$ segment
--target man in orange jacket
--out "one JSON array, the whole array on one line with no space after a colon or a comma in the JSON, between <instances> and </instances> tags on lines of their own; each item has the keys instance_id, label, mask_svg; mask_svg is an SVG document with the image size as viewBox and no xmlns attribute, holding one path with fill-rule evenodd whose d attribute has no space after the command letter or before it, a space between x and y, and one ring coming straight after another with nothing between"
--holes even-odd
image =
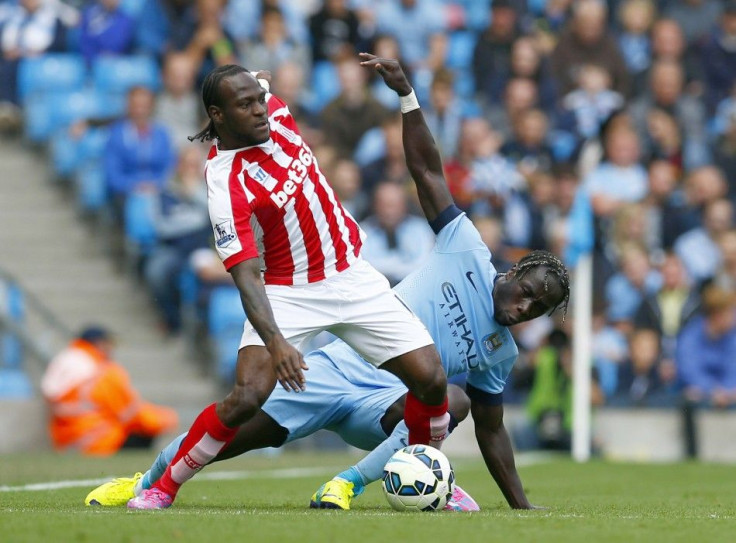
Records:
<instances>
[{"instance_id":1,"label":"man in orange jacket","mask_svg":"<svg viewBox=\"0 0 736 543\"><path fill-rule=\"evenodd\" d=\"M178 420L174 410L142 401L132 386L127 371L111 359L114 340L108 331L100 327L90 327L85 330L51 361L42 379L41 390L49 405L50 411L50 432L55 449L75 450L92 455L110 455L124 447L149 446L155 436L176 428Z\"/></svg>"}]
</instances>

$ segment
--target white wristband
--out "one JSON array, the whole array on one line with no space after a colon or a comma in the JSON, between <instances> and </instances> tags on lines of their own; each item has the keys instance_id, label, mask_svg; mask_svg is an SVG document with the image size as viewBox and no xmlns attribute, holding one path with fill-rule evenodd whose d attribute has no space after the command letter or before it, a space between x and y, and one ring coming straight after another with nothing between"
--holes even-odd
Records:
<instances>
[{"instance_id":1,"label":"white wristband","mask_svg":"<svg viewBox=\"0 0 736 543\"><path fill-rule=\"evenodd\" d=\"M268 93L270 90L270 83L265 79L261 79L257 78L257 71L251 71L250 74L254 77L256 77L258 82L262 88L266 90Z\"/></svg>"},{"instance_id":2,"label":"white wristband","mask_svg":"<svg viewBox=\"0 0 736 543\"><path fill-rule=\"evenodd\" d=\"M403 114L420 108L420 107L413 88L409 95L399 97L401 113Z\"/></svg>"}]
</instances>

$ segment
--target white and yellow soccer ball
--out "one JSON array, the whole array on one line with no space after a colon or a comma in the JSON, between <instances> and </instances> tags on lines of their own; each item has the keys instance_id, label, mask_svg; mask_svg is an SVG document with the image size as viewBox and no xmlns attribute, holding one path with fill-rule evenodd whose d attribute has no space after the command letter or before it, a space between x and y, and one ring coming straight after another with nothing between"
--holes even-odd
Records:
<instances>
[{"instance_id":1,"label":"white and yellow soccer ball","mask_svg":"<svg viewBox=\"0 0 736 543\"><path fill-rule=\"evenodd\" d=\"M439 450L427 445L412 445L396 452L385 465L383 474L382 485L387 499L392 508L398 511L429 511L442 510L451 497L455 478L453 469L447 457Z\"/></svg>"}]
</instances>

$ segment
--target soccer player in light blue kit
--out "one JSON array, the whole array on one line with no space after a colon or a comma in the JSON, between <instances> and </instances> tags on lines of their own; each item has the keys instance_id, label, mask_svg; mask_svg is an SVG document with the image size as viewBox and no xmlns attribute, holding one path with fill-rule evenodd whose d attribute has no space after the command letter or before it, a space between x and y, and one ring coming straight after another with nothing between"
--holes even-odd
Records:
<instances>
[{"instance_id":1,"label":"soccer player in light blue kit","mask_svg":"<svg viewBox=\"0 0 736 543\"><path fill-rule=\"evenodd\" d=\"M472 410L478 443L489 470L512 508L531 508L516 471L510 441L503 424L502 389L519 352L507 326L533 319L567 304L570 284L565 266L554 255L540 250L529 254L505 274L498 275L490 260L490 253L469 219L455 206L444 179L440 157L409 84L397 62L363 54L363 65L376 70L401 98L403 117L403 138L408 167L416 183L422 208L437 236L436 245L429 261L394 288L398 297L423 321L435 342L448 377L466 374L467 397L458 387L448 387L451 429ZM239 429L238 436L215 460L223 460L260 447L277 447L325 428L336 432L350 445L373 451L361 461L321 486L311 499L310 507L349 509L352 498L360 494L368 483L378 480L390 455L407 444L408 431L402 419L405 388L400 379L367 363L345 343L338 340L304 357L309 367L307 390L298 394L276 388L258 414ZM184 436L180 436L164 449L144 477L116 480L97 488L87 496L86 504L123 505L135 488L136 494L156 481L175 454ZM453 499L462 501L462 493Z\"/></svg>"}]
</instances>

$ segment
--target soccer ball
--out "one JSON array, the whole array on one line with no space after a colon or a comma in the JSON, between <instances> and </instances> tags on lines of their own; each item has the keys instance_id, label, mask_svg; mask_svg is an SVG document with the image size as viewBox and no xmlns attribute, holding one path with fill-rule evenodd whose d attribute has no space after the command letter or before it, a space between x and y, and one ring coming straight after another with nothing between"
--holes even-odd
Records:
<instances>
[{"instance_id":1,"label":"soccer ball","mask_svg":"<svg viewBox=\"0 0 736 543\"><path fill-rule=\"evenodd\" d=\"M392 508L398 511L427 511L442 510L452 495L454 480L454 471L447 457L440 450L424 445L412 445L396 452L389 460L384 468L382 485L387 499Z\"/></svg>"}]
</instances>

